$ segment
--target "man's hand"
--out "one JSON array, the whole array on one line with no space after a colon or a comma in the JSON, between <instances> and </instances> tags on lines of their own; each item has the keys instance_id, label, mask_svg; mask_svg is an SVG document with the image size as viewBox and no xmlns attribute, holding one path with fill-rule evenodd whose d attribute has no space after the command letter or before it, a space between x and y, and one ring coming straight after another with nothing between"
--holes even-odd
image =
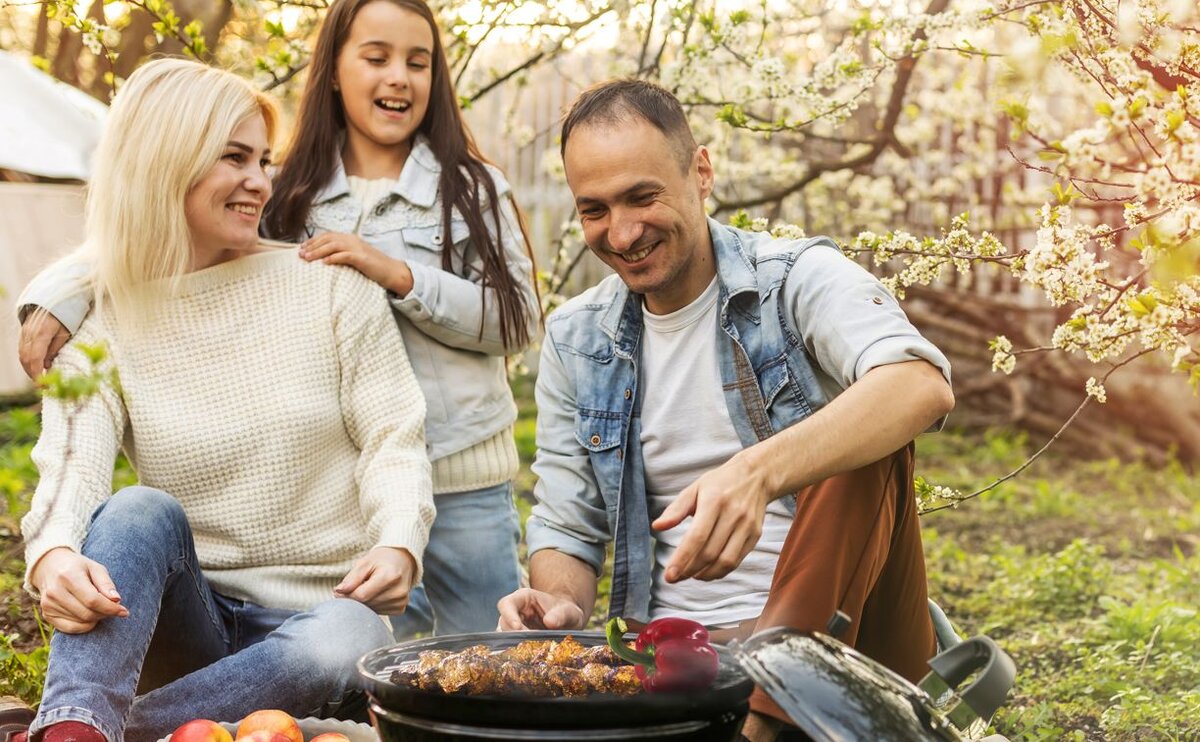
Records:
<instances>
[{"instance_id":1,"label":"man's hand","mask_svg":"<svg viewBox=\"0 0 1200 742\"><path fill-rule=\"evenodd\" d=\"M321 260L327 264L351 266L373 281L401 297L405 296L413 289L413 275L406 262L388 256L356 235L341 233L324 233L303 242L299 252L300 257L309 262Z\"/></svg>"},{"instance_id":2,"label":"man's hand","mask_svg":"<svg viewBox=\"0 0 1200 742\"><path fill-rule=\"evenodd\" d=\"M19 341L19 359L24 371L30 379L35 379L50 367L55 357L70 338L71 334L59 320L47 312L39 310L29 313L21 327Z\"/></svg>"},{"instance_id":3,"label":"man's hand","mask_svg":"<svg viewBox=\"0 0 1200 742\"><path fill-rule=\"evenodd\" d=\"M585 627L587 618L580 607L568 599L530 588L522 588L500 600L497 605L500 617L498 627L499 631L539 630L543 629L556 630L577 630Z\"/></svg>"},{"instance_id":4,"label":"man's hand","mask_svg":"<svg viewBox=\"0 0 1200 742\"><path fill-rule=\"evenodd\" d=\"M106 569L100 564L63 546L49 551L38 561L30 575L30 581L41 594L41 611L44 618L57 630L67 634L80 634L89 632L102 620L109 617L127 617L129 612L120 602L120 597Z\"/></svg>"},{"instance_id":5,"label":"man's hand","mask_svg":"<svg viewBox=\"0 0 1200 742\"><path fill-rule=\"evenodd\" d=\"M417 569L416 561L407 549L388 547L375 547L355 562L351 570L335 588L334 592L337 597L348 598L363 603L378 613L385 615L399 615L406 609Z\"/></svg>"},{"instance_id":6,"label":"man's hand","mask_svg":"<svg viewBox=\"0 0 1200 742\"><path fill-rule=\"evenodd\" d=\"M767 505L776 497L757 467L750 466L747 457L739 453L721 466L706 473L682 491L651 525L660 532L677 526L690 515L694 516L688 531L667 566L664 576L667 582L674 583L693 577L704 580L714 580L724 577L738 567L747 554L755 547L761 534Z\"/></svg>"}]
</instances>

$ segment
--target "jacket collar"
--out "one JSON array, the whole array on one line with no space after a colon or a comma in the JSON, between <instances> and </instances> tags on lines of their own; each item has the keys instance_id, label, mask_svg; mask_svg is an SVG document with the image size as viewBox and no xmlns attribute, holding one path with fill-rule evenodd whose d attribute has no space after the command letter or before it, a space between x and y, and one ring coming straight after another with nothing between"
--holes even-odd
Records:
<instances>
[{"instance_id":1,"label":"jacket collar","mask_svg":"<svg viewBox=\"0 0 1200 742\"><path fill-rule=\"evenodd\" d=\"M399 177L393 185L391 192L411 203L422 208L430 208L436 203L441 166L434 154L426 137L422 134L417 134L411 152L406 160ZM350 194L349 186L342 159L339 154L336 160L333 176L319 192L314 200L314 204L320 204Z\"/></svg>"},{"instance_id":2,"label":"jacket collar","mask_svg":"<svg viewBox=\"0 0 1200 742\"><path fill-rule=\"evenodd\" d=\"M747 252L739 232L709 217L707 221L716 264L716 275L720 290L721 316L724 323L731 297L750 292L757 294L757 282L754 255ZM618 280L612 301L601 319L600 327L614 341L618 355L632 357L641 332L641 295L630 292L627 285Z\"/></svg>"}]
</instances>

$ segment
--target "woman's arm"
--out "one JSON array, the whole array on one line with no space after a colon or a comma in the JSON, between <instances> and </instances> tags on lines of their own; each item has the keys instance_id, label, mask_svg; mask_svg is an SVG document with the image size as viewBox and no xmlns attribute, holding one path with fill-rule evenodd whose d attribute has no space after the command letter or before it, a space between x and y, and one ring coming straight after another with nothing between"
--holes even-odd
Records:
<instances>
[{"instance_id":1,"label":"woman's arm","mask_svg":"<svg viewBox=\"0 0 1200 742\"><path fill-rule=\"evenodd\" d=\"M378 286L353 271L339 271L334 282L334 334L341 371L340 398L346 430L361 452L355 474L355 484L373 548L366 558L385 572L381 581L359 590L377 570L355 568L339 586L339 593L361 600L377 610L386 610L388 606L403 605L409 589L421 579L421 560L435 514L432 493L431 472L424 441L425 405L396 324ZM407 559L394 559L392 550L407 552Z\"/></svg>"},{"instance_id":2,"label":"woman's arm","mask_svg":"<svg viewBox=\"0 0 1200 742\"><path fill-rule=\"evenodd\" d=\"M114 386L103 382L94 394L78 400L66 400L48 396L43 401L41 434L31 456L41 475L29 512L22 520L21 529L26 545L26 589L41 600L42 613L55 628L71 633L90 630L103 617L126 613L103 566L78 555L92 513L111 493L113 466L126 424L125 408ZM93 369L80 343L99 341L86 324L78 337L64 349L55 368L67 378L89 374Z\"/></svg>"}]
</instances>

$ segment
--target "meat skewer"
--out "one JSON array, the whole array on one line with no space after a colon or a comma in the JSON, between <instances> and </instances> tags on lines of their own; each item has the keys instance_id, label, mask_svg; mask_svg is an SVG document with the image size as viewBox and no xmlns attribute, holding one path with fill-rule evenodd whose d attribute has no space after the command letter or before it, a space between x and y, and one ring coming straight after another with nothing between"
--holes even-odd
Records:
<instances>
[{"instance_id":1,"label":"meat skewer","mask_svg":"<svg viewBox=\"0 0 1200 742\"><path fill-rule=\"evenodd\" d=\"M391 682L428 691L440 690L445 693L475 695L513 694L540 697L576 697L596 693L628 695L640 692L641 684L633 666L621 663L607 646L585 647L568 635L561 641L525 641L511 648L494 652L485 645L476 645L454 653L443 651L422 651L415 663L407 663L392 674Z\"/></svg>"}]
</instances>

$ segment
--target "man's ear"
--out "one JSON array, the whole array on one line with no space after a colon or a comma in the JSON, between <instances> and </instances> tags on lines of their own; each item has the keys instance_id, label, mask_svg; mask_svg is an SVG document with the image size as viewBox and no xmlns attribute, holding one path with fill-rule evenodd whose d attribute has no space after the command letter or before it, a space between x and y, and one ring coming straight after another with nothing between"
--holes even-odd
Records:
<instances>
[{"instance_id":1,"label":"man's ear","mask_svg":"<svg viewBox=\"0 0 1200 742\"><path fill-rule=\"evenodd\" d=\"M711 193L713 189L715 181L715 173L712 166L707 148L701 144L697 149L694 159L693 168L694 166L702 202L707 199Z\"/></svg>"}]
</instances>

